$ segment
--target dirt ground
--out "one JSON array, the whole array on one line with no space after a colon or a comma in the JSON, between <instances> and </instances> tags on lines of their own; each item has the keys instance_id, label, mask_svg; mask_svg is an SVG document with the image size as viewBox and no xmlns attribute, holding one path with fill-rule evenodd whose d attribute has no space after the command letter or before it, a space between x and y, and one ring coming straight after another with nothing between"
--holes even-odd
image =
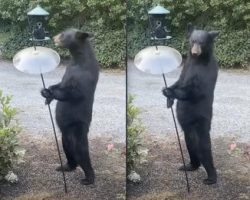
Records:
<instances>
[{"instance_id":1,"label":"dirt ground","mask_svg":"<svg viewBox=\"0 0 250 200\"><path fill-rule=\"evenodd\" d=\"M59 161L53 136L36 136L36 138L32 138L29 134L22 133L20 136L21 145L26 151L25 158L24 156L25 163L19 165L14 171L19 176L19 183L14 185L6 184L0 185L0 199L3 200L60 200L79 200L86 199L90 200L103 199L111 200L109 199L124 199L125 195L125 148L124 143L113 143L111 138L94 138L90 140L90 144L92 163L96 173L96 181L94 185L88 186L84 186L80 184L80 181L84 176L79 166L75 172L66 172L66 178L68 190L68 194L64 194L64 188L62 176L61 172L56 172L55 168L59 165ZM114 148L109 152L107 149L108 144L114 144ZM65 162L65 158L63 154L63 159ZM61 141L59 138L59 144Z\"/></svg>"},{"instance_id":2,"label":"dirt ground","mask_svg":"<svg viewBox=\"0 0 250 200\"><path fill-rule=\"evenodd\" d=\"M184 172L177 171L178 167L182 165L180 153L176 137L170 136L164 140L152 139L152 137L147 138L145 146L149 149L148 162L140 167L137 172L141 175L142 181L141 183L136 185L131 183L127 184L127 191L128 199L133 200L197 200L245 200L250 199L250 143L238 143L236 138L227 138L223 137L213 140L214 161L218 172L218 180L217 184L211 186L207 186L202 183L202 180L207 177L204 168L201 168L197 171L188 173L191 189L189 195L186 189L186 184ZM182 147L184 151L186 163L188 162L188 157L183 137L182 140Z\"/></svg>"}]
</instances>

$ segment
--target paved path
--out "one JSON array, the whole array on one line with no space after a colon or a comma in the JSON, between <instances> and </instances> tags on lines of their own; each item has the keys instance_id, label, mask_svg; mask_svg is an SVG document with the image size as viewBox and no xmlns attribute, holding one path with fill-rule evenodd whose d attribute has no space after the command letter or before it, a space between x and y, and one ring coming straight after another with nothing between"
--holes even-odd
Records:
<instances>
[{"instance_id":1,"label":"paved path","mask_svg":"<svg viewBox=\"0 0 250 200\"><path fill-rule=\"evenodd\" d=\"M216 87L214 105L214 113L212 125L212 131L211 133L212 137L227 136L235 136L244 141L250 141L250 72L236 71L224 71L220 70L218 80ZM138 71L133 64L131 60L128 63L128 93L136 95L135 104L145 111L141 115L142 120L148 129L148 132L156 137L165 137L170 134L174 133L174 126L170 111L166 107L166 98L161 94L161 90L164 85L162 77L151 75ZM181 70L179 69L166 75L167 80L169 85L175 82L178 78Z\"/></svg>"},{"instance_id":2,"label":"paved path","mask_svg":"<svg viewBox=\"0 0 250 200\"><path fill-rule=\"evenodd\" d=\"M13 105L19 109L18 119L24 131L33 136L36 134L52 134L52 129L47 107L44 104L44 100L40 95L40 91L42 87L42 84L40 76L24 74L16 70L12 65L12 63L3 61L0 60L0 89L3 90L4 94L13 95ZM95 97L93 116L90 132L90 137L106 136L111 137L116 141L121 142L125 142L125 76L125 72L110 73L112 72L101 72L99 81ZM59 67L54 71L44 75L46 85L50 85L60 81L65 69L64 67ZM55 107L55 102L51 102L53 112Z\"/></svg>"}]
</instances>

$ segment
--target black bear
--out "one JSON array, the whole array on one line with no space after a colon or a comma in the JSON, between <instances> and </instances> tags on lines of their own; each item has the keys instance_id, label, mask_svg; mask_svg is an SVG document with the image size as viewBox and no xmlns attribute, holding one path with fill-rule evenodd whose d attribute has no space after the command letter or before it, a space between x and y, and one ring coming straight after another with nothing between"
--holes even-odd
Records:
<instances>
[{"instance_id":1,"label":"black bear","mask_svg":"<svg viewBox=\"0 0 250 200\"><path fill-rule=\"evenodd\" d=\"M72 59L71 64L67 67L64 75L60 83L51 86L47 89L43 89L41 92L42 96L46 98L46 104L48 104L54 99L58 100L56 107L56 121L62 134L62 141L63 147L67 160L67 164L57 168L58 171L64 170L65 171L72 171L79 165L85 173L85 179L82 180L82 184L86 185L94 183L95 175L91 163L89 154L88 137L89 128L92 118L92 109L94 100L94 96L99 74L99 65L96 59L89 40L90 34L74 29L69 29L57 35L53 38L56 45L69 49Z\"/></svg>"},{"instance_id":2,"label":"black bear","mask_svg":"<svg viewBox=\"0 0 250 200\"><path fill-rule=\"evenodd\" d=\"M214 97L214 91L217 79L218 71L218 65L213 53L213 46L214 40L219 33L215 31L208 32L203 30L196 30L190 23L188 26L188 36L190 49L179 79L172 86L163 89L163 93L173 104L173 99L177 99L177 118L184 132L186 145L190 156L190 162L186 167L186 171L192 171L198 169L202 163L208 176L204 181L205 184L214 184L217 180L217 176L213 161L211 147L210 131L212 116L212 108ZM184 165L179 170L185 170Z\"/></svg>"}]
</instances>

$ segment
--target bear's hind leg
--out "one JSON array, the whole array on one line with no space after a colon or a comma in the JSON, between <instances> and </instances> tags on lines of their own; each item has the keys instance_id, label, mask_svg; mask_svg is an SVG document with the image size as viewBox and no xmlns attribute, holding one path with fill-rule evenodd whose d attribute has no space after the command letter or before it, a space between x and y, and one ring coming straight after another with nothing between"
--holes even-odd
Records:
<instances>
[{"instance_id":1,"label":"bear's hind leg","mask_svg":"<svg viewBox=\"0 0 250 200\"><path fill-rule=\"evenodd\" d=\"M75 157L77 161L77 162L81 167L83 170L85 174L85 179L84 179L80 182L84 185L87 185L95 183L94 182L95 176L94 171L92 167L90 158L89 154L88 137L88 132L89 130L88 125L85 125L81 123L79 123L76 125L75 132L75 138L76 142L75 149Z\"/></svg>"},{"instance_id":2,"label":"bear's hind leg","mask_svg":"<svg viewBox=\"0 0 250 200\"><path fill-rule=\"evenodd\" d=\"M217 182L217 175L216 170L214 166L213 161L211 146L211 141L209 132L210 130L210 122L204 120L204 121L200 123L200 125L198 129L199 133L199 157L201 162L205 169L207 173L207 179L204 179L203 183L207 185L214 184Z\"/></svg>"},{"instance_id":3,"label":"bear's hind leg","mask_svg":"<svg viewBox=\"0 0 250 200\"><path fill-rule=\"evenodd\" d=\"M56 170L59 171L64 171L69 172L75 170L77 166L77 163L75 159L74 158L74 149L72 148L74 145L73 143L74 141L72 137L72 133L68 132L69 133L63 132L62 133L62 142L64 151L67 159L67 163L62 166L57 167Z\"/></svg>"},{"instance_id":4,"label":"bear's hind leg","mask_svg":"<svg viewBox=\"0 0 250 200\"><path fill-rule=\"evenodd\" d=\"M200 161L197 153L198 147L198 139L197 132L193 129L195 128L189 128L191 129L187 130L184 131L185 139L186 144L190 159L190 163L186 165L186 168L184 166L184 165L179 168L179 170L184 171L186 169L187 171L193 171L197 170L200 166Z\"/></svg>"}]
</instances>

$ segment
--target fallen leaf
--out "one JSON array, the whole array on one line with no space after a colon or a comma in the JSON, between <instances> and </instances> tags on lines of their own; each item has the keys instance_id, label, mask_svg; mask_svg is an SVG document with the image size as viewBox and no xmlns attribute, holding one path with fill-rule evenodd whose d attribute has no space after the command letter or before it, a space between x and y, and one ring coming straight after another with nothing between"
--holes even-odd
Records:
<instances>
[{"instance_id":1,"label":"fallen leaf","mask_svg":"<svg viewBox=\"0 0 250 200\"><path fill-rule=\"evenodd\" d=\"M235 150L237 146L235 142L234 141L232 144L231 143L229 148L231 152L232 151Z\"/></svg>"},{"instance_id":2,"label":"fallen leaf","mask_svg":"<svg viewBox=\"0 0 250 200\"><path fill-rule=\"evenodd\" d=\"M107 149L108 151L112 151L114 147L114 145L112 144L108 144Z\"/></svg>"}]
</instances>

